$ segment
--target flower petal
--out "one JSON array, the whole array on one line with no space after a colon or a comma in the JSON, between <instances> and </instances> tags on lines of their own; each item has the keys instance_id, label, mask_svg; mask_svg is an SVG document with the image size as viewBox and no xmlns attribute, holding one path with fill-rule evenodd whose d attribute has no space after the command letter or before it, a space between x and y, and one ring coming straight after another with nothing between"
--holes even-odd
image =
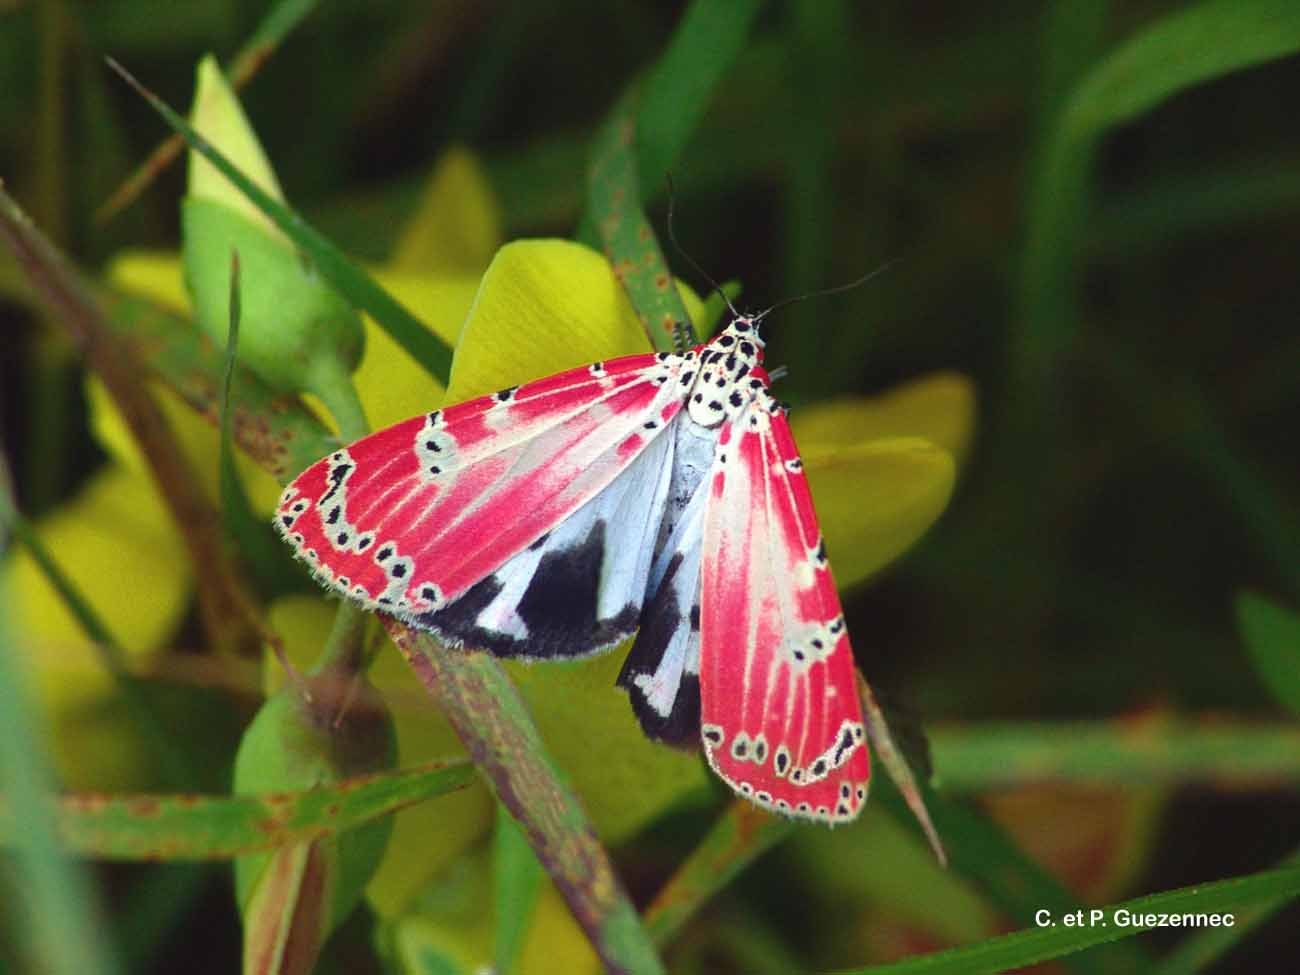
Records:
<instances>
[{"instance_id":1,"label":"flower petal","mask_svg":"<svg viewBox=\"0 0 1300 975\"><path fill-rule=\"evenodd\" d=\"M179 256L175 251L125 250L114 256L107 265L104 276L109 286L141 295L172 311L188 316L191 312L189 296L183 280L183 267Z\"/></svg>"},{"instance_id":2,"label":"flower petal","mask_svg":"<svg viewBox=\"0 0 1300 975\"><path fill-rule=\"evenodd\" d=\"M457 146L449 149L438 160L427 182L413 216L405 225L392 253L388 266L391 270L468 272L480 275L501 243L501 207L476 156L464 148Z\"/></svg>"},{"instance_id":3,"label":"flower petal","mask_svg":"<svg viewBox=\"0 0 1300 975\"><path fill-rule=\"evenodd\" d=\"M141 660L163 644L177 628L185 612L190 585L188 555L149 477L117 465L98 471L72 500L35 522L35 531L53 558L106 625L129 660ZM63 782L72 789L108 790L142 786L149 755L132 718L121 711L116 683L106 670L100 654L25 549L17 548L0 567L0 587L7 595L0 603L13 607L14 635L32 672L32 684L52 724L54 756Z\"/></svg>"},{"instance_id":4,"label":"flower petal","mask_svg":"<svg viewBox=\"0 0 1300 975\"><path fill-rule=\"evenodd\" d=\"M562 240L529 240L510 243L500 249L484 276L477 298L463 330L453 364L447 402L455 403L595 361L652 350L644 330L604 256L580 244ZM700 300L678 284L693 321L701 314Z\"/></svg>"},{"instance_id":5,"label":"flower petal","mask_svg":"<svg viewBox=\"0 0 1300 975\"><path fill-rule=\"evenodd\" d=\"M913 544L941 514L952 492L956 468L950 452L928 441L913 437L877 441L845 447L801 444L801 453L838 586L845 588L877 572Z\"/></svg>"},{"instance_id":6,"label":"flower petal","mask_svg":"<svg viewBox=\"0 0 1300 975\"><path fill-rule=\"evenodd\" d=\"M197 71L195 98L190 117L192 126L216 147L255 184L278 202L284 202L284 196L268 159L238 100L213 56L209 54L200 61ZM274 223L267 217L201 154L189 150L188 195L222 202L264 228L272 236L288 244L288 240Z\"/></svg>"},{"instance_id":7,"label":"flower petal","mask_svg":"<svg viewBox=\"0 0 1300 975\"><path fill-rule=\"evenodd\" d=\"M797 411L790 416L797 440L803 448L813 444L848 445L879 438L902 437L921 437L951 452L960 463L964 460L974 432L976 401L974 384L965 376L952 372L938 372L904 383L877 397L847 397L821 403Z\"/></svg>"},{"instance_id":8,"label":"flower petal","mask_svg":"<svg viewBox=\"0 0 1300 975\"><path fill-rule=\"evenodd\" d=\"M367 316L365 354L353 377L371 428L380 429L442 405L444 388L390 336ZM373 271L379 283L449 345L454 345L473 304L480 284L477 274L454 273L437 274L402 272L379 267Z\"/></svg>"}]
</instances>

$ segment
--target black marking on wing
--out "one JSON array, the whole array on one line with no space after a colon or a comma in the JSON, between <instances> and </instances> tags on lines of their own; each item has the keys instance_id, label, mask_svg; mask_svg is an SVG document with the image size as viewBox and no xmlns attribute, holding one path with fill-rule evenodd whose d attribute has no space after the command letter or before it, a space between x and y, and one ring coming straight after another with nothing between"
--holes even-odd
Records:
<instances>
[{"instance_id":1,"label":"black marking on wing","mask_svg":"<svg viewBox=\"0 0 1300 975\"><path fill-rule=\"evenodd\" d=\"M449 640L473 648L486 649L498 656L548 659L583 656L612 645L629 636L638 625L638 606L628 604L610 619L595 618L604 553L605 521L597 520L583 541L569 547L544 553L516 609L529 634L524 639L479 625L480 614L502 592L503 584L495 573L484 578L447 606L412 619L414 625L431 630Z\"/></svg>"},{"instance_id":2,"label":"black marking on wing","mask_svg":"<svg viewBox=\"0 0 1300 975\"><path fill-rule=\"evenodd\" d=\"M659 714L648 702L643 691L634 681L638 675L654 675L659 668L675 633L683 626L691 626L691 617L699 612L696 606L686 614L679 605L673 581L683 560L681 554L675 554L670 561L658 590L646 603L641 616L641 627L616 682L628 691L632 708L645 734L652 739L679 746L699 747L700 691L698 675L681 673L672 706L667 716Z\"/></svg>"}]
</instances>

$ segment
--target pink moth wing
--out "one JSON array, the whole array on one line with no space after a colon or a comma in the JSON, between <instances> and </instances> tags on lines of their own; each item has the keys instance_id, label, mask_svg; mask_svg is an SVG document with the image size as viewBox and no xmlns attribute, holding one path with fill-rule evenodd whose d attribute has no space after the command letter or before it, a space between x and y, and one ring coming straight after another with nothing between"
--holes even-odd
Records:
<instances>
[{"instance_id":1,"label":"pink moth wing","mask_svg":"<svg viewBox=\"0 0 1300 975\"><path fill-rule=\"evenodd\" d=\"M761 395L721 434L704 523L706 557L703 563L700 681L702 699L701 728L705 752L713 769L742 794L776 812L834 822L854 819L865 799L870 769L852 651L802 465L783 408Z\"/></svg>"}]
</instances>

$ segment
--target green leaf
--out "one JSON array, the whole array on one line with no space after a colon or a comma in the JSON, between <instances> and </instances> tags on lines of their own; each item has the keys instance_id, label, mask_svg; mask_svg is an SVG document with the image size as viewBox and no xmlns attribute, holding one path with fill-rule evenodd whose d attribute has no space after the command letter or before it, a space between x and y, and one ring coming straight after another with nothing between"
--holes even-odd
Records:
<instances>
[{"instance_id":1,"label":"green leaf","mask_svg":"<svg viewBox=\"0 0 1300 975\"><path fill-rule=\"evenodd\" d=\"M496 975L509 975L514 971L531 924L545 874L519 826L502 805L498 804L493 854L495 931L494 962Z\"/></svg>"},{"instance_id":2,"label":"green leaf","mask_svg":"<svg viewBox=\"0 0 1300 975\"><path fill-rule=\"evenodd\" d=\"M1300 892L1300 868L1287 868L1175 890L1096 909L1099 915L1082 910L1083 926L1066 926L1062 915L1053 911L1051 924L993 938L976 944L894 963L853 970L852 975L992 975L1075 953L1097 945L1124 939L1153 928L1156 924L1146 921L1149 915L1195 913L1227 913L1264 901L1293 897ZM1123 920L1137 916L1143 923ZM1094 916L1097 923L1085 923Z\"/></svg>"},{"instance_id":3,"label":"green leaf","mask_svg":"<svg viewBox=\"0 0 1300 975\"><path fill-rule=\"evenodd\" d=\"M57 835L66 848L95 858L126 860L223 860L293 842L334 834L418 802L464 787L474 779L474 768L466 761L428 763L415 768L352 778L304 791L228 797L184 795L80 796L65 797L57 804ZM11 847L29 831L20 810L12 799L0 807L0 843Z\"/></svg>"},{"instance_id":4,"label":"green leaf","mask_svg":"<svg viewBox=\"0 0 1300 975\"><path fill-rule=\"evenodd\" d=\"M232 252L230 271L229 326L224 349L225 360L221 389L219 466L220 508L225 529L242 563L260 584L259 591L273 591L276 583L276 570L282 568L286 549L263 519L255 516L236 467L231 432L232 403L231 392L236 366L241 312L240 267L238 252Z\"/></svg>"},{"instance_id":5,"label":"green leaf","mask_svg":"<svg viewBox=\"0 0 1300 975\"><path fill-rule=\"evenodd\" d=\"M1260 677L1278 702L1295 714L1300 716L1300 616L1278 604L1251 592L1238 593L1235 603L1238 627Z\"/></svg>"},{"instance_id":6,"label":"green leaf","mask_svg":"<svg viewBox=\"0 0 1300 975\"><path fill-rule=\"evenodd\" d=\"M141 85L121 66L109 59L110 66L155 108L173 130L181 134L190 147L201 154L224 175L312 260L319 273L356 307L366 312L439 382L446 385L450 371L451 349L446 345L331 242L320 234L292 209L278 203L229 162L226 158L162 100Z\"/></svg>"},{"instance_id":7,"label":"green leaf","mask_svg":"<svg viewBox=\"0 0 1300 975\"><path fill-rule=\"evenodd\" d=\"M638 174L634 141L637 95L634 89L622 98L596 138L587 177L587 214L595 227L617 279L627 293L647 335L657 351L674 351L675 328L681 323L691 327L692 344L695 330L677 291L657 240L641 206L638 189Z\"/></svg>"}]
</instances>

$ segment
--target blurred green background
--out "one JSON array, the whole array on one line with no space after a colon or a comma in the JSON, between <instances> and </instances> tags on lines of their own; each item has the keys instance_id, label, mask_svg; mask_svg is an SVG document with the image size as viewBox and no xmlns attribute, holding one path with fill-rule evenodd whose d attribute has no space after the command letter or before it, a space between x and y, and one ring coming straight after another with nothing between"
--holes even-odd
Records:
<instances>
[{"instance_id":1,"label":"blurred green background","mask_svg":"<svg viewBox=\"0 0 1300 975\"><path fill-rule=\"evenodd\" d=\"M1263 44L1247 65L1125 109L1143 82L1142 59L1097 70L1126 41L1204 4L801 2L764 4L673 168L679 241L712 276L742 284L741 304L754 309L894 263L862 289L790 306L771 319L768 364L790 367L780 393L797 408L841 394L873 394L936 369L965 373L977 389L977 429L949 509L916 549L878 578L843 595L861 667L907 728L951 728L954 757L968 727L1032 744L1036 722L1098 720L1136 729L1183 721L1201 731L1242 721L1291 726L1250 660L1234 606L1250 590L1294 611L1300 601L1300 350L1295 325L1300 299L1299 43ZM584 208L584 166L596 131L625 87L664 51L684 3L322 2L279 46L241 96L290 200L350 255L382 260L436 158L453 144L475 153L500 204L505 238L572 235ZM103 67L110 53L176 107L190 104L195 62L208 50L227 61L263 18L261 2L0 1L0 178L48 235L92 274L123 248L176 248L184 165L172 165L140 199L105 225L94 213L166 133L152 111ZM1080 897L1111 900L1267 868L1296 848L1300 807L1295 775L1233 782L1231 751L1186 764L1155 776L1119 757L1109 783L1103 758L1087 781L980 788L975 800ZM674 971L776 971L861 965L1022 925L934 880L932 868L888 862L889 883L870 881L871 848L851 862L802 832L721 895L668 957ZM104 460L89 432L79 363L32 305L9 258L0 259L0 417L20 508L33 520L58 509ZM131 942L144 971L230 972L238 963L238 919L224 873L206 873L175 910L161 890L189 867L113 866L94 871L111 904L152 912L113 916L114 938ZM694 808L666 818L613 852L635 902L643 905L708 826L709 816ZM1265 971L1295 956L1296 907L1272 919L1212 971ZM364 912L338 934L337 970L363 970L374 923ZM1188 48L1189 64L1251 40L1214 33ZM1241 4L1262 12L1243 27L1271 32L1276 4ZM965 781L936 748L938 784ZM669 250L669 264L702 292L707 287ZM943 918L897 906L931 897ZM1181 936L1163 931L1146 940L1156 954ZM662 230L663 193L646 204ZM193 645L192 619L176 644Z\"/></svg>"}]
</instances>

